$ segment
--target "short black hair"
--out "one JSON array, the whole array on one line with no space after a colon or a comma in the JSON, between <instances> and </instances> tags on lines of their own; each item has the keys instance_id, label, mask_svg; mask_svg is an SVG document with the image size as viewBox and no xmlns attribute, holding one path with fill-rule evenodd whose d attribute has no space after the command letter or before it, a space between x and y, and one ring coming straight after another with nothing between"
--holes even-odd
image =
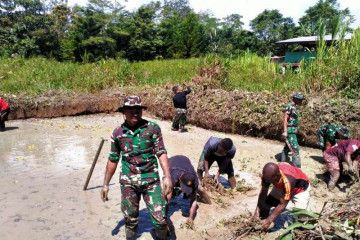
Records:
<instances>
[{"instance_id":1,"label":"short black hair","mask_svg":"<svg viewBox=\"0 0 360 240\"><path fill-rule=\"evenodd\" d=\"M233 145L233 143L231 139L229 138L224 138L226 139L222 139L220 142L220 145L227 151L231 150L231 149Z\"/></svg>"},{"instance_id":2,"label":"short black hair","mask_svg":"<svg viewBox=\"0 0 360 240\"><path fill-rule=\"evenodd\" d=\"M177 86L173 86L172 90L173 92L177 91L179 87Z\"/></svg>"}]
</instances>

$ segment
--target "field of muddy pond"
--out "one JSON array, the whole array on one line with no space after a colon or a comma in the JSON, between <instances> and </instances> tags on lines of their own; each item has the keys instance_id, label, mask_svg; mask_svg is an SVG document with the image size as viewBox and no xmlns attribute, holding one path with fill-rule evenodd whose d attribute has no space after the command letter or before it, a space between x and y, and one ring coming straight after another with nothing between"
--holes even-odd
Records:
<instances>
[{"instance_id":1,"label":"field of muddy pond","mask_svg":"<svg viewBox=\"0 0 360 240\"><path fill-rule=\"evenodd\" d=\"M112 130L123 122L123 116L119 113L113 113L45 119L9 120L5 130L0 132L0 239L10 239L125 239L124 220L120 209L119 168L115 174L110 184L109 201L103 203L100 198L100 191L103 181L104 173L111 142L106 141L100 154L87 190L83 192L83 187L92 163L102 138L108 140ZM172 132L170 121L163 121L152 116L144 116L144 118L156 121L162 129L165 144L169 156L181 154L189 157L195 168L205 143L210 136L227 137L232 139L237 149L233 162L237 181L251 187L248 191L234 191L231 196L222 196L212 195L213 205L206 205L200 202L194 230L184 228L184 223L189 213L188 200L179 196L171 201L169 214L172 231L171 239L233 239L233 231L222 223L226 220L238 215L254 211L260 186L260 175L263 165L269 161L276 162L276 158L283 148L282 142L222 133L203 129L189 125L186 133ZM328 193L324 180L327 176L320 150L302 147L300 152L302 160L303 170L312 179L312 191L311 210L319 211L325 201L331 198L345 196L347 189L344 183L333 193ZM153 227L143 201L141 201L138 239L153 239ZM281 231L277 231L267 236L261 236L265 239L272 239ZM219 179L227 189L226 174ZM210 173L215 174L218 167L212 166Z\"/></svg>"}]
</instances>

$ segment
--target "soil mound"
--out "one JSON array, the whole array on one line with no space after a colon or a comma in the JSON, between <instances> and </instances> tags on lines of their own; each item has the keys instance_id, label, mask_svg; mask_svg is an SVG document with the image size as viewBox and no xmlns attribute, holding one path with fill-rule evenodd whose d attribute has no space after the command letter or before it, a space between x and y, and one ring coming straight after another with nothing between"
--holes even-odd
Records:
<instances>
[{"instance_id":1,"label":"soil mound","mask_svg":"<svg viewBox=\"0 0 360 240\"><path fill-rule=\"evenodd\" d=\"M207 192L213 195L222 196L231 196L230 192L226 190L222 184L209 177L207 177L203 179L201 184L206 191Z\"/></svg>"},{"instance_id":2,"label":"soil mound","mask_svg":"<svg viewBox=\"0 0 360 240\"><path fill-rule=\"evenodd\" d=\"M249 236L250 235L254 237L259 237L257 238L262 239L260 234L264 235L265 234L262 230L262 224L263 222L259 217L253 216L250 212L246 214L242 214L231 219L225 221L224 226L227 226L233 232L234 238L232 239L241 240L239 239L244 239L245 236Z\"/></svg>"},{"instance_id":3,"label":"soil mound","mask_svg":"<svg viewBox=\"0 0 360 240\"><path fill-rule=\"evenodd\" d=\"M192 92L188 96L188 123L207 129L230 133L281 140L283 111L284 107L289 103L291 94L285 95L279 93L266 91L257 93L237 90L229 91L210 88L215 84L209 85L202 76L196 76L191 84L187 84L192 87ZM174 114L172 99L173 95L171 90L172 86L167 86L145 87L133 88L129 87L113 90L109 90L96 94L80 94L52 91L36 97L24 96L3 96L11 106L10 119L39 118L46 118L105 112L116 112L125 95L139 95L148 107L148 112L160 118L170 120ZM349 126L352 138L359 138L360 136L357 130L360 126L360 100L349 101L348 99L343 99L331 92L325 92L321 94L307 94L307 105L299 106L300 118L298 140L301 145L317 147L318 143L316 131L321 125L325 124L325 118L330 115L334 124ZM206 76L216 76L218 71L216 67L211 74L206 71Z\"/></svg>"}]
</instances>

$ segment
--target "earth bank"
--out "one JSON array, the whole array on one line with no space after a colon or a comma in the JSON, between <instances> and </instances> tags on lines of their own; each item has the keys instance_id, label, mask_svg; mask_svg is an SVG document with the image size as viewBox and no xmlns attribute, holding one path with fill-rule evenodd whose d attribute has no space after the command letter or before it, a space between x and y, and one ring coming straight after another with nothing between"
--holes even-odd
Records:
<instances>
[{"instance_id":1,"label":"earth bank","mask_svg":"<svg viewBox=\"0 0 360 240\"><path fill-rule=\"evenodd\" d=\"M204 85L193 82L192 92L188 97L188 123L207 129L230 133L281 140L283 108L290 101L291 95L283 95L279 93L266 91L257 93L237 90L229 91L208 88ZM48 118L98 113L103 112L107 113L116 112L125 95L140 95L145 105L149 106L148 112L153 115L169 121L173 116L172 93L170 84L162 87L156 86L150 86L139 88L127 87L114 90L107 90L97 94L84 94L56 91L51 91L39 96L18 96L12 95L4 96L11 106L10 119L43 118ZM313 147L317 146L316 128L325 123L325 116L329 114L335 124L349 126L352 138L360 138L357 130L360 125L360 101L344 99L331 92L318 93L306 94L307 104L299 107L301 117L298 138L301 145Z\"/></svg>"}]
</instances>

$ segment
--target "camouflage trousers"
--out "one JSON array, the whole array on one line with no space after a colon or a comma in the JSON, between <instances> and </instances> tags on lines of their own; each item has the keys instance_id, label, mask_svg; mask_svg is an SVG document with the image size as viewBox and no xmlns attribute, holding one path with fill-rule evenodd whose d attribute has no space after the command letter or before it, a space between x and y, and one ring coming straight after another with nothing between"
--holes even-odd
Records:
<instances>
[{"instance_id":1,"label":"camouflage trousers","mask_svg":"<svg viewBox=\"0 0 360 240\"><path fill-rule=\"evenodd\" d=\"M299 155L300 148L298 143L296 134L291 134L289 133L286 139L287 140L289 144L292 149L290 149L287 143L285 145L283 151L284 151L287 156L289 152L292 151L292 154Z\"/></svg>"},{"instance_id":2,"label":"camouflage trousers","mask_svg":"<svg viewBox=\"0 0 360 240\"><path fill-rule=\"evenodd\" d=\"M186 123L187 117L187 111L186 109L176 108L175 111L175 115L173 119L172 129L176 130L180 129L184 129Z\"/></svg>"},{"instance_id":3,"label":"camouflage trousers","mask_svg":"<svg viewBox=\"0 0 360 240\"><path fill-rule=\"evenodd\" d=\"M126 184L122 183L120 184L121 194L121 210L124 215L125 219L125 227L131 229L136 232L138 225L139 210L139 206L140 200L142 195L148 210L151 219L155 227L159 229L165 229L167 224L166 221L166 202L161 193L160 181L150 182L145 181L138 184Z\"/></svg>"},{"instance_id":4,"label":"camouflage trousers","mask_svg":"<svg viewBox=\"0 0 360 240\"><path fill-rule=\"evenodd\" d=\"M297 139L297 137L295 133L288 133L286 140L284 140L288 142L286 142L282 152L282 160L280 161L287 161L289 152L291 151L292 153L292 165L297 166L295 167L301 168L301 163L299 151L300 151L299 145ZM290 144L290 149L289 147Z\"/></svg>"}]
</instances>

